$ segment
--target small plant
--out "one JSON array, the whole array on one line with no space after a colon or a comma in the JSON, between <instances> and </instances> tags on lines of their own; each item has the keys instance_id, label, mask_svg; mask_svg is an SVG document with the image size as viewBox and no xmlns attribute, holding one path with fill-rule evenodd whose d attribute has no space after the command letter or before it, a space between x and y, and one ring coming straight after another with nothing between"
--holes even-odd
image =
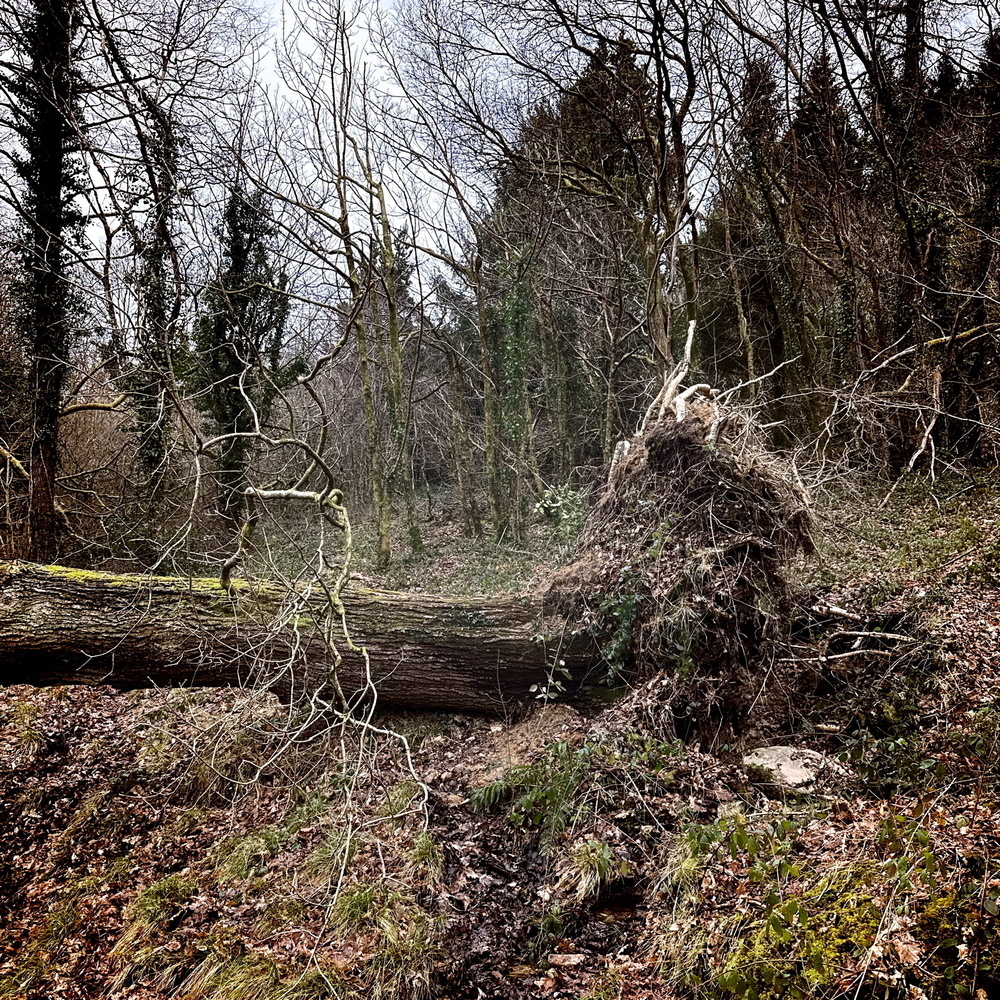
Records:
<instances>
[{"instance_id":1,"label":"small plant","mask_svg":"<svg viewBox=\"0 0 1000 1000\"><path fill-rule=\"evenodd\" d=\"M398 782L390 788L384 802L377 810L378 815L386 818L395 830L403 826L407 816L420 809L420 805L414 806L414 800L421 796L421 806L424 800L421 795L422 787L419 782L412 779L405 779Z\"/></svg>"},{"instance_id":2,"label":"small plant","mask_svg":"<svg viewBox=\"0 0 1000 1000\"><path fill-rule=\"evenodd\" d=\"M343 977L334 969L316 965L298 969L261 954L229 954L230 949L222 947L219 954L211 951L196 970L185 979L180 995L189 1000L331 1000L343 996Z\"/></svg>"},{"instance_id":3,"label":"small plant","mask_svg":"<svg viewBox=\"0 0 1000 1000\"><path fill-rule=\"evenodd\" d=\"M544 960L557 940L565 934L564 913L564 903L555 900L552 905L544 910L541 914L531 920L530 924L535 930L533 949L535 961L540 962Z\"/></svg>"},{"instance_id":4,"label":"small plant","mask_svg":"<svg viewBox=\"0 0 1000 1000\"><path fill-rule=\"evenodd\" d=\"M277 898L268 904L256 926L256 932L263 936L269 935L277 930L300 922L308 912L309 908L303 900L294 896Z\"/></svg>"},{"instance_id":5,"label":"small plant","mask_svg":"<svg viewBox=\"0 0 1000 1000\"><path fill-rule=\"evenodd\" d=\"M192 877L181 874L172 874L141 890L126 911L126 915L135 925L150 926L162 920L192 895L196 888L196 883Z\"/></svg>"},{"instance_id":6,"label":"small plant","mask_svg":"<svg viewBox=\"0 0 1000 1000\"><path fill-rule=\"evenodd\" d=\"M605 667L604 683L610 687L616 685L633 662L633 634L644 599L637 573L629 565L619 572L619 590L604 601L599 608L595 634L607 636L607 640L601 650L601 657Z\"/></svg>"},{"instance_id":7,"label":"small plant","mask_svg":"<svg viewBox=\"0 0 1000 1000\"><path fill-rule=\"evenodd\" d=\"M965 575L967 582L975 584L984 584L990 587L1000 586L1000 540L995 539L983 545L978 554L978 558L966 568Z\"/></svg>"},{"instance_id":8,"label":"small plant","mask_svg":"<svg viewBox=\"0 0 1000 1000\"><path fill-rule=\"evenodd\" d=\"M595 894L603 885L617 878L627 877L631 869L628 861L617 856L608 844L590 838L574 847L570 852L570 859L573 870L560 880L560 887L565 888L572 886L573 893L579 902Z\"/></svg>"},{"instance_id":9,"label":"small plant","mask_svg":"<svg viewBox=\"0 0 1000 1000\"><path fill-rule=\"evenodd\" d=\"M587 992L582 995L580 1000L618 1000L622 995L625 984L625 975L621 970L612 966L595 976L588 985Z\"/></svg>"},{"instance_id":10,"label":"small plant","mask_svg":"<svg viewBox=\"0 0 1000 1000\"><path fill-rule=\"evenodd\" d=\"M308 884L321 886L328 885L340 880L344 873L348 870L360 844L357 838L349 836L343 830L332 830L316 848L305 858L298 871L300 879Z\"/></svg>"},{"instance_id":11,"label":"small plant","mask_svg":"<svg viewBox=\"0 0 1000 1000\"><path fill-rule=\"evenodd\" d=\"M213 875L221 882L248 878L254 875L262 875L266 869L267 861L275 855L283 842L287 839L287 832L275 827L267 827L260 830L226 840L215 849L213 857L218 862Z\"/></svg>"},{"instance_id":12,"label":"small plant","mask_svg":"<svg viewBox=\"0 0 1000 1000\"><path fill-rule=\"evenodd\" d=\"M509 806L509 819L516 826L537 830L544 841L549 842L572 822L581 807L575 802L575 794L590 765L591 747L587 745L573 751L564 740L551 745L542 761L509 768L501 778L472 792L469 803L475 811L491 810L502 804Z\"/></svg>"},{"instance_id":13,"label":"small plant","mask_svg":"<svg viewBox=\"0 0 1000 1000\"><path fill-rule=\"evenodd\" d=\"M793 860L792 840L802 824L802 819L784 815L770 816L765 822L755 823L740 813L706 824L689 824L677 839L665 873L665 880L683 886L690 885L708 862L719 855L744 860L750 880L757 883L771 882L782 883L801 874L800 868Z\"/></svg>"},{"instance_id":14,"label":"small plant","mask_svg":"<svg viewBox=\"0 0 1000 1000\"><path fill-rule=\"evenodd\" d=\"M566 666L565 660L559 656L558 646L552 656L548 671L548 675L545 681L533 684L529 687L529 691L537 700L547 703L557 699L566 694L566 686L564 681L572 681L572 674ZM540 633L533 636L533 641L544 646L549 638L545 635Z\"/></svg>"},{"instance_id":15,"label":"small plant","mask_svg":"<svg viewBox=\"0 0 1000 1000\"><path fill-rule=\"evenodd\" d=\"M883 795L889 795L901 790L921 792L937 785L946 775L946 769L941 760L926 747L921 735L912 733L877 738L866 732L845 739L840 755L842 760L848 762L861 780L870 788Z\"/></svg>"},{"instance_id":16,"label":"small plant","mask_svg":"<svg viewBox=\"0 0 1000 1000\"><path fill-rule=\"evenodd\" d=\"M411 865L425 872L428 880L433 881L441 877L444 866L444 857L440 847L426 830L422 830L415 837L407 853L407 858Z\"/></svg>"},{"instance_id":17,"label":"small plant","mask_svg":"<svg viewBox=\"0 0 1000 1000\"><path fill-rule=\"evenodd\" d=\"M41 711L37 705L27 702L18 702L11 710L7 720L12 729L14 739L30 757L36 754L44 744L44 737L35 722Z\"/></svg>"},{"instance_id":18,"label":"small plant","mask_svg":"<svg viewBox=\"0 0 1000 1000\"><path fill-rule=\"evenodd\" d=\"M284 828L290 835L294 835L320 818L329 808L331 799L327 795L313 792L305 795L304 800L290 810L284 821Z\"/></svg>"},{"instance_id":19,"label":"small plant","mask_svg":"<svg viewBox=\"0 0 1000 1000\"><path fill-rule=\"evenodd\" d=\"M365 992L358 995L391 999L404 996L416 998L426 996L428 992L432 959L438 947L438 925L417 903L411 891L386 879L349 885L338 894L329 909L331 928L343 935L364 935L369 937L368 952L370 960L353 971L364 983Z\"/></svg>"},{"instance_id":20,"label":"small plant","mask_svg":"<svg viewBox=\"0 0 1000 1000\"><path fill-rule=\"evenodd\" d=\"M124 931L109 953L124 963L119 978L123 982L135 969L155 966L160 960L159 950L155 945L157 930L180 909L196 890L197 884L191 876L176 872L141 890L126 909Z\"/></svg>"},{"instance_id":21,"label":"small plant","mask_svg":"<svg viewBox=\"0 0 1000 1000\"><path fill-rule=\"evenodd\" d=\"M352 885L343 889L339 892L330 909L331 924L342 933L356 930L367 923L376 921L377 917L375 910L377 901L380 907L391 906L395 898L394 894L384 891L380 882L372 882Z\"/></svg>"},{"instance_id":22,"label":"small plant","mask_svg":"<svg viewBox=\"0 0 1000 1000\"><path fill-rule=\"evenodd\" d=\"M553 525L558 539L565 546L571 545L579 535L585 519L587 506L585 494L568 484L559 484L546 487L534 508L535 513L542 516Z\"/></svg>"}]
</instances>

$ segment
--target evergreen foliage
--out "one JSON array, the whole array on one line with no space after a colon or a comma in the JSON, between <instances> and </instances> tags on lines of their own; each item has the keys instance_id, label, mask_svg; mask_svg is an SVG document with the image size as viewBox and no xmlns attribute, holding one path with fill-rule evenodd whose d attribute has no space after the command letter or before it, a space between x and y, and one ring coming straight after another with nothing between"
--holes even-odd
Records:
<instances>
[{"instance_id":1,"label":"evergreen foliage","mask_svg":"<svg viewBox=\"0 0 1000 1000\"><path fill-rule=\"evenodd\" d=\"M206 417L213 435L223 437L218 446L219 457L215 475L219 491L219 507L225 518L234 519L237 514L258 434L267 434L272 406L282 391L288 388L305 369L302 357L288 357L284 337L289 310L288 279L274 261L272 242L274 231L263 195L234 187L229 195L220 231L225 265L203 288L201 298L202 309L193 328L185 381L200 412Z\"/></svg>"},{"instance_id":2,"label":"evergreen foliage","mask_svg":"<svg viewBox=\"0 0 1000 1000\"><path fill-rule=\"evenodd\" d=\"M23 407L22 414L4 414L5 431L22 429L28 437L26 465L30 479L27 502L28 552L36 559L50 560L65 525L57 514L55 494L59 462L58 421L70 352L81 317L79 300L73 293L70 276L71 247L80 234L84 219L77 202L84 183L80 158L80 94L83 83L75 64L80 15L76 0L31 0L15 42L14 61L6 63L2 81L9 99L10 127L22 150L11 157L19 188L14 200L20 233L13 244L21 267L13 288L14 317L26 364L25 399L7 398L6 407ZM17 364L17 350L8 354L9 363Z\"/></svg>"}]
</instances>

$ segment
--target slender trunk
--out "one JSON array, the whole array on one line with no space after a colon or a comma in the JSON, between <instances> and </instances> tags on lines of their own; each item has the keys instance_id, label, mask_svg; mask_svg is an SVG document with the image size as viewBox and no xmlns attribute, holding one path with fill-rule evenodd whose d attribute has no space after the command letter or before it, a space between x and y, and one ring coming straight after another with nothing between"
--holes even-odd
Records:
<instances>
[{"instance_id":1,"label":"slender trunk","mask_svg":"<svg viewBox=\"0 0 1000 1000\"><path fill-rule=\"evenodd\" d=\"M477 309L477 330L479 338L484 414L483 428L484 436L486 469L491 519L493 523L495 536L500 539L506 534L510 523L511 506L504 476L499 435L499 403L496 384L493 346L489 333L481 268L480 264L470 275L473 282Z\"/></svg>"},{"instance_id":2,"label":"slender trunk","mask_svg":"<svg viewBox=\"0 0 1000 1000\"><path fill-rule=\"evenodd\" d=\"M744 351L747 376L747 381L753 381L757 376L757 364L754 346L749 331L749 326L743 302L743 283L732 247L730 221L727 212L724 224L724 246L732 289L732 298L737 314L737 332ZM759 394L759 385L754 385L751 390L753 399Z\"/></svg>"},{"instance_id":3,"label":"slender trunk","mask_svg":"<svg viewBox=\"0 0 1000 1000\"><path fill-rule=\"evenodd\" d=\"M59 420L71 340L71 298L66 272L65 241L80 222L72 204L73 155L77 146L73 124L76 99L76 82L73 70L74 7L71 0L38 0L29 34L20 43L30 65L15 77L21 103L18 127L27 155L14 166L27 186L22 212L26 227L20 250L27 278L21 288L18 317L28 360L28 392L31 408L27 470L29 474L27 552L34 559L51 562L58 550L61 525L55 490L59 464Z\"/></svg>"},{"instance_id":4,"label":"slender trunk","mask_svg":"<svg viewBox=\"0 0 1000 1000\"><path fill-rule=\"evenodd\" d=\"M447 353L451 402L451 445L450 450L453 474L458 491L465 533L480 538L484 532L477 499L469 477L473 450L472 442L469 435L464 380L461 375L458 353L449 347Z\"/></svg>"},{"instance_id":5,"label":"slender trunk","mask_svg":"<svg viewBox=\"0 0 1000 1000\"><path fill-rule=\"evenodd\" d=\"M368 448L373 503L375 512L377 543L376 567L380 570L387 569L391 562L391 531L393 516L392 497L388 482L386 462L376 408L366 323L359 317L354 324L358 349L360 378Z\"/></svg>"},{"instance_id":6,"label":"slender trunk","mask_svg":"<svg viewBox=\"0 0 1000 1000\"><path fill-rule=\"evenodd\" d=\"M407 528L412 551L416 554L423 553L424 547L416 511L412 474L409 462L409 448L410 406L404 373L402 343L398 296L400 291L396 283L396 264L394 244L382 186L376 187L383 251L383 283L386 299L386 361L390 425L389 485L394 492L402 496L407 518Z\"/></svg>"},{"instance_id":7,"label":"slender trunk","mask_svg":"<svg viewBox=\"0 0 1000 1000\"><path fill-rule=\"evenodd\" d=\"M362 273L350 220L350 210L345 181L342 177L337 188L340 211L338 227L346 263L352 311L349 323L356 335L371 482L372 498L375 514L377 542L376 569L385 570L391 563L391 531L393 516L391 491L388 486L386 463L375 403L375 394L365 314L370 288L370 280L362 280Z\"/></svg>"}]
</instances>

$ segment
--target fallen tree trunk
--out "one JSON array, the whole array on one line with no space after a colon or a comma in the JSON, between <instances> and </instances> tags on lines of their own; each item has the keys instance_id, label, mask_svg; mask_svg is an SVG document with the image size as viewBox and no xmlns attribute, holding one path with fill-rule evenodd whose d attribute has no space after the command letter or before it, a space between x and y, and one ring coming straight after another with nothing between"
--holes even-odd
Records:
<instances>
[{"instance_id":1,"label":"fallen tree trunk","mask_svg":"<svg viewBox=\"0 0 1000 1000\"><path fill-rule=\"evenodd\" d=\"M557 617L542 618L538 605L526 598L449 597L381 592L349 585L341 596L352 640L369 651L367 659L338 634L339 625L324 594L245 581L229 592L216 580L119 575L18 562L0 562L0 684L108 684L123 690L156 686L251 686L270 689L286 700L340 690L349 702L376 697L380 704L423 709L501 711L511 703L532 698L555 678L563 680L562 665L579 684L596 657L593 641Z\"/></svg>"}]
</instances>

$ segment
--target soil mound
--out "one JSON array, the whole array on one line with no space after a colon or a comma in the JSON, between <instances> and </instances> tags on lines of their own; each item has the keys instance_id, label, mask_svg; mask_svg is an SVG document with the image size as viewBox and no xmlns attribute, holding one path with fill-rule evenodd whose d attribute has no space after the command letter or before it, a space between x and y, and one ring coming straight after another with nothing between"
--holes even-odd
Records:
<instances>
[{"instance_id":1,"label":"soil mound","mask_svg":"<svg viewBox=\"0 0 1000 1000\"><path fill-rule=\"evenodd\" d=\"M704 386L701 397L689 403L682 392L673 401L651 409L651 417L632 441L620 443L606 488L586 521L575 560L555 574L545 597L547 608L583 618L601 638L608 682L615 683L620 675L636 683L637 689L619 710L646 714L648 724L665 736L693 737L712 743L736 731L746 732L749 714L776 708L784 688L781 669L794 597L782 569L793 554L811 551L809 504L791 469L766 450L762 434L749 417L725 410Z\"/></svg>"}]
</instances>

